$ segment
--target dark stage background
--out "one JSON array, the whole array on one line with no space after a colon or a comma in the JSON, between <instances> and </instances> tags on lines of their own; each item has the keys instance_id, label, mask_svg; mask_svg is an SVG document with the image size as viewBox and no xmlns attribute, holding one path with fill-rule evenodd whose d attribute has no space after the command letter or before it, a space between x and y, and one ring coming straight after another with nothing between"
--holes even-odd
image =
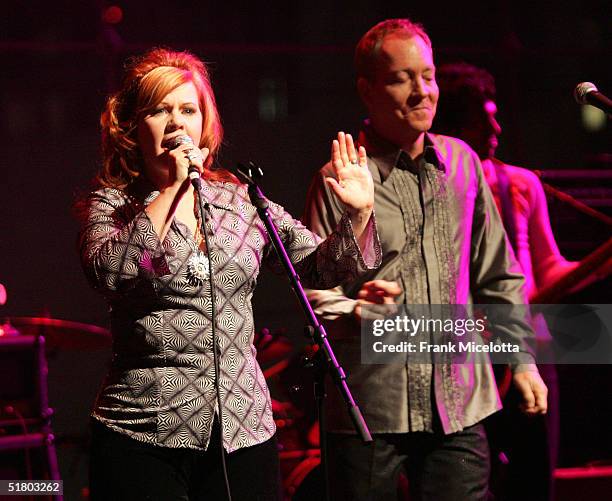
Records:
<instances>
[{"instance_id":1,"label":"dark stage background","mask_svg":"<svg viewBox=\"0 0 612 501\"><path fill-rule=\"evenodd\" d=\"M423 22L433 41L437 63L461 59L488 68L497 79L502 134L499 158L534 169L575 170L600 167L603 175L587 195L609 214L612 202L600 191L610 186L610 138L610 121L604 118L599 130L587 130L582 124L582 109L571 96L577 82L592 81L607 95L612 95L610 3L603 0L589 2L588 9L575 2L424 2L377 1L327 2L231 2L135 0L115 3L122 8L122 21L110 24L109 1L14 1L0 16L0 137L2 141L0 280L8 289L8 302L0 311L0 316L48 316L106 326L105 304L85 283L75 251L77 224L71 214L71 204L79 192L85 190L100 161L98 119L106 94L117 86L123 59L157 44L191 50L211 63L213 83L227 135L220 162L226 165L251 158L265 168L265 192L299 217L311 175L327 160L330 141L338 129L356 133L364 113L354 89L352 50L359 37L373 24L388 17L408 17ZM51 355L51 399L58 412L54 424L59 436L63 477L82 478L88 410L107 361L105 350L94 352L58 352ZM608 368L569 368L566 393L563 462L574 465L610 456L609 428L611 387ZM301 315L283 280L263 274L255 300L257 326L284 327L301 343ZM609 235L609 230L560 209L553 214L566 257L581 258ZM610 303L609 281L589 290L575 300ZM565 188L577 188L578 181L568 181Z\"/></svg>"}]
</instances>

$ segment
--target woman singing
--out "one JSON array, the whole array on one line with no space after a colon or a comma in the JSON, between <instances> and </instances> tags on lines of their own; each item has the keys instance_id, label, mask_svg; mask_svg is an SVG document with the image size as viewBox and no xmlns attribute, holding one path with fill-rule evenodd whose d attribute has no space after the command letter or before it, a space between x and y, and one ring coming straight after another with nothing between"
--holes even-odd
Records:
<instances>
[{"instance_id":1,"label":"woman singing","mask_svg":"<svg viewBox=\"0 0 612 501\"><path fill-rule=\"evenodd\" d=\"M280 269L262 222L251 204L246 189L229 172L211 167L222 139L222 129L206 66L193 54L155 49L129 65L122 88L109 98L102 116L103 165L96 178L98 189L86 199L80 240L81 260L90 283L108 299L113 337L113 363L98 396L93 413L90 492L92 500L213 500L226 498L221 443L227 454L227 468L233 500L277 500L279 491L277 446L269 392L252 344L254 329L251 299L262 261ZM373 187L364 149L355 150L351 137L340 132L331 149L336 178L327 180L347 209L335 233L323 242L273 202L268 209L297 270L307 286L326 289L380 264L380 248L372 215ZM188 166L197 166L202 180L200 195L206 203L205 226L200 220L197 198L188 178Z\"/></svg>"}]
</instances>

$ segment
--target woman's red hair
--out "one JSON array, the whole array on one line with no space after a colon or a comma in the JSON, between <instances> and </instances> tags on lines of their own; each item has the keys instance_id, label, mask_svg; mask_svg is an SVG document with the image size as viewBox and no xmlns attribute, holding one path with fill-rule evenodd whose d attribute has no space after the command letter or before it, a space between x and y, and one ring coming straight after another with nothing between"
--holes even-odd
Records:
<instances>
[{"instance_id":1,"label":"woman's red hair","mask_svg":"<svg viewBox=\"0 0 612 501\"><path fill-rule=\"evenodd\" d=\"M102 139L102 166L95 179L100 186L124 189L142 173L143 161L136 135L138 120L162 101L165 96L181 85L190 82L194 84L197 90L203 118L202 134L199 143L199 148L208 147L210 153L205 163L205 178L214 180L236 182L236 178L225 169L211 169L212 163L222 142L223 131L206 65L196 56L188 52L179 52L157 47L140 57L133 59L127 68L122 87L119 91L109 97L101 117Z\"/></svg>"}]
</instances>

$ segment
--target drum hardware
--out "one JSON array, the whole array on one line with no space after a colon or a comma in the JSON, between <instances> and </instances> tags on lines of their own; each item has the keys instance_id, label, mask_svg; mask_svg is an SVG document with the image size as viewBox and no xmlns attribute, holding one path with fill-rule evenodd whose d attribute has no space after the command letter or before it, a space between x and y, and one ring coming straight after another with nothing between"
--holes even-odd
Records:
<instances>
[{"instance_id":1,"label":"drum hardware","mask_svg":"<svg viewBox=\"0 0 612 501\"><path fill-rule=\"evenodd\" d=\"M293 345L287 337L287 328L280 328L273 331L266 327L257 332L254 337L253 344L257 350L257 358L260 363L264 364L288 356L293 349Z\"/></svg>"},{"instance_id":2,"label":"drum hardware","mask_svg":"<svg viewBox=\"0 0 612 501\"><path fill-rule=\"evenodd\" d=\"M1 372L0 383L0 428L3 432L0 438L0 452L24 451L26 477L30 480L43 477L38 473L34 476L30 451L37 449L44 451L45 473L51 481L60 479L53 434L50 419L53 414L48 402L47 369L45 350L45 338L41 336L21 335L0 337L0 368ZM60 501L64 498L60 495L54 495L53 500Z\"/></svg>"},{"instance_id":3,"label":"drum hardware","mask_svg":"<svg viewBox=\"0 0 612 501\"><path fill-rule=\"evenodd\" d=\"M104 328L89 324L45 317L9 317L8 321L21 335L38 336L44 336L48 350L62 349L83 351L96 350L106 347L110 347L112 340L110 332Z\"/></svg>"}]
</instances>

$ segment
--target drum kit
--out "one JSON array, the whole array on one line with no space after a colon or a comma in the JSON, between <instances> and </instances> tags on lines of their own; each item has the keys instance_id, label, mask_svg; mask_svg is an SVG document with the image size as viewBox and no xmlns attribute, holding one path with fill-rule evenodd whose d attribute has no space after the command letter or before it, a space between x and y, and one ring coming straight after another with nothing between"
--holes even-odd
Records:
<instances>
[{"instance_id":1,"label":"drum kit","mask_svg":"<svg viewBox=\"0 0 612 501\"><path fill-rule=\"evenodd\" d=\"M303 367L303 358L312 354L312 348L306 348L302 353L294 354L294 344L287 338L285 328L273 332L264 328L255 335L254 343L258 353L257 358L262 367L273 396L272 405L279 443L279 452L285 500L299 500L320 493L319 482L319 467L320 459L318 425L311 387L312 377ZM88 360L82 353L110 352L112 337L107 329L95 325L54 318L13 316L0 320L0 348L19 339L43 338L44 348L53 370L55 369L53 359L59 356L62 361L55 364L64 366L66 360L80 359ZM53 399L53 378L49 386L52 403L65 404L66 383L75 378L70 377L57 384L62 386L62 397ZM73 439L56 434L58 445L62 444L64 437L68 443Z\"/></svg>"},{"instance_id":2,"label":"drum kit","mask_svg":"<svg viewBox=\"0 0 612 501\"><path fill-rule=\"evenodd\" d=\"M66 458L66 446L82 466L86 471L87 429L88 417L95 390L105 369L112 340L109 330L93 325L43 316L37 317L10 316L0 319L0 453L0 478L42 479L57 480L61 477L57 458ZM86 474L77 482L73 466L77 463L70 460L70 473L63 473L75 480L74 484L86 485ZM70 491L69 482L65 482L64 493L67 499L77 499ZM6 290L0 286L0 305L6 303ZM54 501L61 501L62 495L53 495ZM50 404L58 405L56 413Z\"/></svg>"},{"instance_id":3,"label":"drum kit","mask_svg":"<svg viewBox=\"0 0 612 501\"><path fill-rule=\"evenodd\" d=\"M283 486L284 501L299 501L322 496L320 466L319 431L313 387L314 381L313 371L305 368L313 357L316 347L308 345L298 352L294 353L294 345L288 340L285 328L272 332L263 328L255 337L254 344L258 351L257 358L262 367L272 395L272 408L277 429L281 474Z\"/></svg>"},{"instance_id":4,"label":"drum kit","mask_svg":"<svg viewBox=\"0 0 612 501\"><path fill-rule=\"evenodd\" d=\"M19 335L32 336L44 336L48 350L64 350L93 351L111 346L111 336L108 330L97 326L78 322L42 317L8 317L0 327L0 340Z\"/></svg>"}]
</instances>

